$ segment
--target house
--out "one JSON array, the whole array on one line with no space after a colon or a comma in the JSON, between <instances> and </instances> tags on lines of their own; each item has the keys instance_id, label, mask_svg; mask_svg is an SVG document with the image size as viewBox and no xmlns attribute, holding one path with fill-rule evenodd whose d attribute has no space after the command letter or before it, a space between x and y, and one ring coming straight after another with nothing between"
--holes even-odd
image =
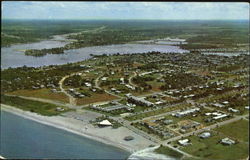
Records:
<instances>
[{"instance_id":1,"label":"house","mask_svg":"<svg viewBox=\"0 0 250 160\"><path fill-rule=\"evenodd\" d=\"M226 105L230 103L227 101L223 101L225 102L221 102Z\"/></svg>"},{"instance_id":2,"label":"house","mask_svg":"<svg viewBox=\"0 0 250 160\"><path fill-rule=\"evenodd\" d=\"M239 110L231 108L227 108L229 109L227 110L235 113L239 112Z\"/></svg>"},{"instance_id":3,"label":"house","mask_svg":"<svg viewBox=\"0 0 250 160\"><path fill-rule=\"evenodd\" d=\"M64 108L58 107L57 106L56 111L64 111Z\"/></svg>"},{"instance_id":4,"label":"house","mask_svg":"<svg viewBox=\"0 0 250 160\"><path fill-rule=\"evenodd\" d=\"M167 125L173 123L173 120L167 120L169 119L165 120L164 121L163 123Z\"/></svg>"},{"instance_id":5,"label":"house","mask_svg":"<svg viewBox=\"0 0 250 160\"><path fill-rule=\"evenodd\" d=\"M159 101L155 102L156 105L160 105L164 103L165 102Z\"/></svg>"},{"instance_id":6,"label":"house","mask_svg":"<svg viewBox=\"0 0 250 160\"><path fill-rule=\"evenodd\" d=\"M222 108L225 106L223 105L218 103L214 103L213 106L217 107Z\"/></svg>"},{"instance_id":7,"label":"house","mask_svg":"<svg viewBox=\"0 0 250 160\"><path fill-rule=\"evenodd\" d=\"M203 139L208 138L212 135L210 134L212 133L206 132L203 133L198 136Z\"/></svg>"},{"instance_id":8,"label":"house","mask_svg":"<svg viewBox=\"0 0 250 160\"><path fill-rule=\"evenodd\" d=\"M73 92L75 90L72 88L70 88L69 91Z\"/></svg>"},{"instance_id":9,"label":"house","mask_svg":"<svg viewBox=\"0 0 250 160\"><path fill-rule=\"evenodd\" d=\"M224 114L220 115L213 117L214 120L216 120L224 118L228 116L227 114Z\"/></svg>"},{"instance_id":10,"label":"house","mask_svg":"<svg viewBox=\"0 0 250 160\"><path fill-rule=\"evenodd\" d=\"M85 95L81 94L78 96L81 98L85 97Z\"/></svg>"},{"instance_id":11,"label":"house","mask_svg":"<svg viewBox=\"0 0 250 160\"><path fill-rule=\"evenodd\" d=\"M125 86L130 89L135 90L135 87L132 86L128 84L125 85Z\"/></svg>"},{"instance_id":12,"label":"house","mask_svg":"<svg viewBox=\"0 0 250 160\"><path fill-rule=\"evenodd\" d=\"M190 144L189 141L189 139L185 139L181 140L178 140L178 143L183 146L186 146Z\"/></svg>"},{"instance_id":13,"label":"house","mask_svg":"<svg viewBox=\"0 0 250 160\"><path fill-rule=\"evenodd\" d=\"M101 79L102 81L106 81L108 77L102 77Z\"/></svg>"},{"instance_id":14,"label":"house","mask_svg":"<svg viewBox=\"0 0 250 160\"><path fill-rule=\"evenodd\" d=\"M235 144L235 141L227 137L223 139L220 141L220 142L225 145L230 145Z\"/></svg>"},{"instance_id":15,"label":"house","mask_svg":"<svg viewBox=\"0 0 250 160\"><path fill-rule=\"evenodd\" d=\"M98 125L103 126L112 126L112 122L111 124L108 120L104 120L98 123L100 124Z\"/></svg>"},{"instance_id":16,"label":"house","mask_svg":"<svg viewBox=\"0 0 250 160\"><path fill-rule=\"evenodd\" d=\"M86 82L85 84L87 87L91 87L92 86L91 83Z\"/></svg>"},{"instance_id":17,"label":"house","mask_svg":"<svg viewBox=\"0 0 250 160\"><path fill-rule=\"evenodd\" d=\"M126 83L124 82L124 78L122 78L124 77L120 78L121 84L122 84Z\"/></svg>"}]
</instances>

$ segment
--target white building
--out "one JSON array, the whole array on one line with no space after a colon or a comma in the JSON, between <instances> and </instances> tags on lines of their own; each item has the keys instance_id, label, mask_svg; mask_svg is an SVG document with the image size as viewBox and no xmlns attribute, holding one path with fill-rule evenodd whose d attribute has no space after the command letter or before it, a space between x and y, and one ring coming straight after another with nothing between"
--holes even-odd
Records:
<instances>
[{"instance_id":1,"label":"white building","mask_svg":"<svg viewBox=\"0 0 250 160\"><path fill-rule=\"evenodd\" d=\"M190 144L189 141L189 139L185 139L181 140L178 140L178 143L183 146L186 146Z\"/></svg>"},{"instance_id":2,"label":"white building","mask_svg":"<svg viewBox=\"0 0 250 160\"><path fill-rule=\"evenodd\" d=\"M216 120L224 118L228 116L227 114L224 114L220 115L213 117L214 120Z\"/></svg>"},{"instance_id":3,"label":"white building","mask_svg":"<svg viewBox=\"0 0 250 160\"><path fill-rule=\"evenodd\" d=\"M211 133L207 132L205 132L201 134L200 133L199 137L205 139L205 138L209 138L211 135Z\"/></svg>"},{"instance_id":4,"label":"white building","mask_svg":"<svg viewBox=\"0 0 250 160\"><path fill-rule=\"evenodd\" d=\"M229 109L227 110L235 113L239 112L239 110L231 108L227 108Z\"/></svg>"},{"instance_id":5,"label":"white building","mask_svg":"<svg viewBox=\"0 0 250 160\"><path fill-rule=\"evenodd\" d=\"M85 84L87 87L91 87L92 86L91 83L86 82Z\"/></svg>"},{"instance_id":6,"label":"white building","mask_svg":"<svg viewBox=\"0 0 250 160\"><path fill-rule=\"evenodd\" d=\"M198 107L187 110L175 113L174 116L178 117L182 117L188 115L192 113L194 113L200 110L200 108L196 108Z\"/></svg>"},{"instance_id":7,"label":"white building","mask_svg":"<svg viewBox=\"0 0 250 160\"><path fill-rule=\"evenodd\" d=\"M227 138L222 139L221 142L222 144L226 145L230 145L235 144L235 141L231 139L226 137Z\"/></svg>"},{"instance_id":8,"label":"white building","mask_svg":"<svg viewBox=\"0 0 250 160\"><path fill-rule=\"evenodd\" d=\"M111 124L108 120L104 120L100 122L99 121L99 125L104 126L112 126L112 122Z\"/></svg>"}]
</instances>

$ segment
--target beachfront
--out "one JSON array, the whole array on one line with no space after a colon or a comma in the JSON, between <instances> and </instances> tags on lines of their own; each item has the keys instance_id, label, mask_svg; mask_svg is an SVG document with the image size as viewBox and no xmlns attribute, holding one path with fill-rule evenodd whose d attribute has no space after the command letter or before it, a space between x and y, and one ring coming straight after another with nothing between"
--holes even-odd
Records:
<instances>
[{"instance_id":1,"label":"beachfront","mask_svg":"<svg viewBox=\"0 0 250 160\"><path fill-rule=\"evenodd\" d=\"M111 127L106 127L102 128L96 127L91 124L87 123L83 121L61 116L56 116L50 117L38 115L38 114L26 111L21 110L7 105L1 104L1 109L5 111L10 112L19 116L47 125L51 126L68 131L69 132L89 138L106 144L115 146L130 152L131 153L138 151L142 149L146 148L153 143L147 139L141 136L136 134L130 130L124 127L120 127L116 129L114 129ZM127 141L123 140L125 136L127 136L130 135L134 137L134 140L130 141Z\"/></svg>"}]
</instances>

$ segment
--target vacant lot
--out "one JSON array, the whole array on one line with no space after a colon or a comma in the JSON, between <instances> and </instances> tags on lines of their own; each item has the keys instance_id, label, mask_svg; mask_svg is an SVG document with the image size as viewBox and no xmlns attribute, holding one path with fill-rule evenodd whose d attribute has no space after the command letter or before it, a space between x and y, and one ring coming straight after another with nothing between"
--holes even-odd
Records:
<instances>
[{"instance_id":1,"label":"vacant lot","mask_svg":"<svg viewBox=\"0 0 250 160\"><path fill-rule=\"evenodd\" d=\"M207 139L200 139L200 138L196 136L191 136L187 138L191 140L192 145L191 145L181 148L182 150L195 156L200 157L203 159L207 159L212 160L210 159L217 160L237 160L247 158L248 154L248 145L249 144L240 142L230 146L225 146L218 142L222 139L226 137L219 134L213 134L213 136Z\"/></svg>"},{"instance_id":2,"label":"vacant lot","mask_svg":"<svg viewBox=\"0 0 250 160\"><path fill-rule=\"evenodd\" d=\"M9 96L1 95L1 103L12 106L19 108L23 110L24 110L37 113L39 114L48 116L57 115L63 112L64 112L71 110L65 107L59 106L52 104L41 102L30 100L25 99L18 97L13 97ZM57 111L56 108L59 107L64 108L64 111Z\"/></svg>"},{"instance_id":3,"label":"vacant lot","mask_svg":"<svg viewBox=\"0 0 250 160\"><path fill-rule=\"evenodd\" d=\"M95 93L96 94L92 94L91 97L86 97L78 99L77 100L77 105L82 105L94 103L98 102L109 101L116 99L117 99L117 97L104 93L103 94L99 94Z\"/></svg>"},{"instance_id":4,"label":"vacant lot","mask_svg":"<svg viewBox=\"0 0 250 160\"><path fill-rule=\"evenodd\" d=\"M32 97L39 98L48 99L62 102L67 103L69 102L69 100L67 96L63 93L54 93L52 92L48 89L39 89L37 90L20 90L8 93L8 94L22 96Z\"/></svg>"},{"instance_id":5,"label":"vacant lot","mask_svg":"<svg viewBox=\"0 0 250 160\"><path fill-rule=\"evenodd\" d=\"M235 138L240 141L248 142L249 140L249 122L246 120L241 120L234 122L220 127L216 129L215 130L220 132L225 135L229 137Z\"/></svg>"}]
</instances>

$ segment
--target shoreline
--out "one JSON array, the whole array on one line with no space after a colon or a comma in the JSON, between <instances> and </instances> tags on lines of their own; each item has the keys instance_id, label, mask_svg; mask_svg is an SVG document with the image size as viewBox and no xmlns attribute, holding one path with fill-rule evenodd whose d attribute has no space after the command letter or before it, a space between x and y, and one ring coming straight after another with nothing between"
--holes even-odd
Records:
<instances>
[{"instance_id":1,"label":"shoreline","mask_svg":"<svg viewBox=\"0 0 250 160\"><path fill-rule=\"evenodd\" d=\"M41 124L42 124L66 131L92 140L103 143L107 145L110 145L114 147L119 148L131 154L139 150L135 148L132 146L131 146L117 142L111 140L100 136L77 130L72 127L67 127L69 126L59 124L54 121L50 117L38 115L38 114L26 111L20 110L22 109L15 108L11 106L3 104L1 104L1 110L11 113L16 115L27 119L32 120ZM60 117L63 118L65 117Z\"/></svg>"}]
</instances>

